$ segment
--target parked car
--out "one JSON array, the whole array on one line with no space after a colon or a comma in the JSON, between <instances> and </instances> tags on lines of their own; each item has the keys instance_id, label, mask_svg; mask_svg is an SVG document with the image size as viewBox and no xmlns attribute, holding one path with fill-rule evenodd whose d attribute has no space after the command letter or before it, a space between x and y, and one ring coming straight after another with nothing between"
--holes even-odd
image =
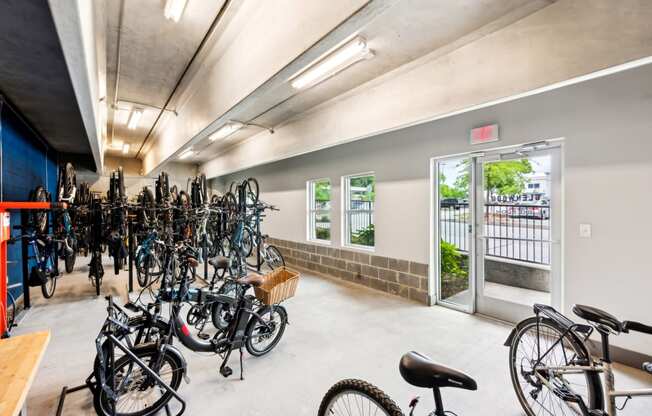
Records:
<instances>
[{"instance_id":1,"label":"parked car","mask_svg":"<svg viewBox=\"0 0 652 416\"><path fill-rule=\"evenodd\" d=\"M456 198L445 198L440 201L440 208L449 208L460 209L460 201Z\"/></svg>"}]
</instances>

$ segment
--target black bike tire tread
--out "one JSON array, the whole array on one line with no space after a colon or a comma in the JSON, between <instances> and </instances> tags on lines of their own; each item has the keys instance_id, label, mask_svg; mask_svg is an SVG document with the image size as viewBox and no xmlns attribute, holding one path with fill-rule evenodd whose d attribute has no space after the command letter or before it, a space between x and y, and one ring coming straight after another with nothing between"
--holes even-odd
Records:
<instances>
[{"instance_id":1,"label":"black bike tire tread","mask_svg":"<svg viewBox=\"0 0 652 416\"><path fill-rule=\"evenodd\" d=\"M405 416L398 406L389 396L376 386L363 380L355 379L346 379L340 381L331 387L322 399L318 412L318 416L330 416L326 414L327 408L333 398L345 391L355 391L363 393L374 400L385 412L391 416Z\"/></svg>"}]
</instances>

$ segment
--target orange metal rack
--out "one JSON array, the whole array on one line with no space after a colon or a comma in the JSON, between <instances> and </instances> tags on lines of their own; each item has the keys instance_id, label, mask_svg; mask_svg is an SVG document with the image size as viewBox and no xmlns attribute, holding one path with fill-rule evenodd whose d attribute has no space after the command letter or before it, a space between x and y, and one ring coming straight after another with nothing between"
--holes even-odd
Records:
<instances>
[{"instance_id":1,"label":"orange metal rack","mask_svg":"<svg viewBox=\"0 0 652 416\"><path fill-rule=\"evenodd\" d=\"M0 202L0 334L3 338L8 336L7 319L7 293L8 287L7 264L7 245L11 237L10 215L8 211L13 210L38 210L67 209L67 203L33 202ZM30 290L24 287L23 290Z\"/></svg>"}]
</instances>

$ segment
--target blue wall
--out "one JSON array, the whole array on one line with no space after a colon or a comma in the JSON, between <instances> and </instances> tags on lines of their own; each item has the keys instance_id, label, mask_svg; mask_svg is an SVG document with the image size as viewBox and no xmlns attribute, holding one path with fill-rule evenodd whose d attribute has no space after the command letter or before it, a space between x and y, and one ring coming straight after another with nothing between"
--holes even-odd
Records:
<instances>
[{"instance_id":1,"label":"blue wall","mask_svg":"<svg viewBox=\"0 0 652 416\"><path fill-rule=\"evenodd\" d=\"M56 188L57 174L57 153L46 145L7 105L0 102L0 157L1 173L0 182L3 201L27 201L30 191L39 185L44 185L50 193ZM8 264L9 286L18 283L22 283L22 261L20 244L9 245L8 252ZM11 226L20 224L20 213L15 211L11 213ZM22 286L11 289L12 294L16 297L22 294ZM19 230L12 230L12 235L18 234Z\"/></svg>"}]
</instances>

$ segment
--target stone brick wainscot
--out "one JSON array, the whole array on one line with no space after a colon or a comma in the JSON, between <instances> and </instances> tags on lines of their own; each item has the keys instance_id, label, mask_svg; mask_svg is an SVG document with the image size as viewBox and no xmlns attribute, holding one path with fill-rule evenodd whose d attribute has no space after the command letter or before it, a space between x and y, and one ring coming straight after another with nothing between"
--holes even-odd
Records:
<instances>
[{"instance_id":1,"label":"stone brick wainscot","mask_svg":"<svg viewBox=\"0 0 652 416\"><path fill-rule=\"evenodd\" d=\"M394 295L413 300L423 304L428 304L427 288L428 284L428 265L421 263L379 256L340 248L336 248L315 244L294 242L269 237L268 242L276 246L281 251L287 265L305 269L346 281L359 284Z\"/></svg>"}]
</instances>

